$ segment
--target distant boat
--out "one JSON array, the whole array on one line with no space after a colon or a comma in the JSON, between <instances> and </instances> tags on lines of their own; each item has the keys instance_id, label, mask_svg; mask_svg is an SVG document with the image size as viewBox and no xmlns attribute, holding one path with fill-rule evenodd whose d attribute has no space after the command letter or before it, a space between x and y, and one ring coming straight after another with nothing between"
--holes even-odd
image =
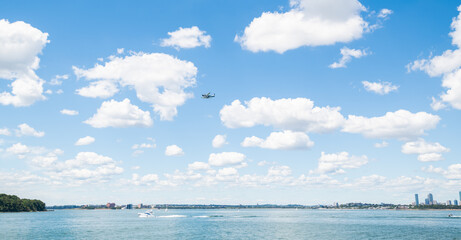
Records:
<instances>
[{"instance_id":1,"label":"distant boat","mask_svg":"<svg viewBox=\"0 0 461 240\"><path fill-rule=\"evenodd\" d=\"M454 216L453 214L449 214L448 217L451 218L461 218L461 216Z\"/></svg>"},{"instance_id":2,"label":"distant boat","mask_svg":"<svg viewBox=\"0 0 461 240\"><path fill-rule=\"evenodd\" d=\"M143 218L153 217L154 216L153 211L154 210L147 210L146 212L142 213L138 213L138 217Z\"/></svg>"},{"instance_id":3,"label":"distant boat","mask_svg":"<svg viewBox=\"0 0 461 240\"><path fill-rule=\"evenodd\" d=\"M166 209L163 211L167 212L168 210L168 208L164 208Z\"/></svg>"}]
</instances>

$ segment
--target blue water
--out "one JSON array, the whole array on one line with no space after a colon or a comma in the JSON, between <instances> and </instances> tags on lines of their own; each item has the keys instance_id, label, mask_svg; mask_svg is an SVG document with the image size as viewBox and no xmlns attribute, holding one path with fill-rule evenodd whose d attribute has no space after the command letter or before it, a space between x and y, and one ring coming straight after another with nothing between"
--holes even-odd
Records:
<instances>
[{"instance_id":1,"label":"blue water","mask_svg":"<svg viewBox=\"0 0 461 240\"><path fill-rule=\"evenodd\" d=\"M139 218L137 214L140 210L58 210L50 212L20 213L0 213L0 239L177 239L412 239L461 239L461 218L447 218L448 214L461 215L461 211L405 211L383 210L299 210L260 209L256 210L184 210L154 211L155 217L149 218Z\"/></svg>"}]
</instances>

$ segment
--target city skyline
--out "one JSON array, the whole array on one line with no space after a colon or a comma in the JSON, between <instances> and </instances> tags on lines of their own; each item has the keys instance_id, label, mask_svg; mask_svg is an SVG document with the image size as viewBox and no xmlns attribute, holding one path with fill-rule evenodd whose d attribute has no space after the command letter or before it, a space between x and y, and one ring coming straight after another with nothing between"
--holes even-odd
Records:
<instances>
[{"instance_id":1,"label":"city skyline","mask_svg":"<svg viewBox=\"0 0 461 240\"><path fill-rule=\"evenodd\" d=\"M88 1L52 1L40 2L21 0L3 3L0 12L0 192L43 201L49 205L82 204L124 202L168 202L180 204L329 204L335 202L412 203L415 193L431 193L439 199L454 200L453 193L461 190L461 150L458 146L461 98L461 7L458 1L413 0L405 1L338 0L214 1ZM202 98L207 93L214 97Z\"/></svg>"}]
</instances>

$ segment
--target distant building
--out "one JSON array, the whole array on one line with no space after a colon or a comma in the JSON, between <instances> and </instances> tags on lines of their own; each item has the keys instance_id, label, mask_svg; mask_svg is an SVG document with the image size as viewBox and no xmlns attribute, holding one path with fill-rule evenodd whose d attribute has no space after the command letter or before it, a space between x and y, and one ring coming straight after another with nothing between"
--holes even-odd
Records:
<instances>
[{"instance_id":1,"label":"distant building","mask_svg":"<svg viewBox=\"0 0 461 240\"><path fill-rule=\"evenodd\" d=\"M138 205L137 207L140 209L143 208L143 204L141 203L139 204Z\"/></svg>"},{"instance_id":2,"label":"distant building","mask_svg":"<svg viewBox=\"0 0 461 240\"><path fill-rule=\"evenodd\" d=\"M451 200L447 200L447 204L446 202L447 205L452 205L452 204Z\"/></svg>"},{"instance_id":3,"label":"distant building","mask_svg":"<svg viewBox=\"0 0 461 240\"><path fill-rule=\"evenodd\" d=\"M456 206L460 205L458 204L458 200L455 199L454 202L453 202L455 206Z\"/></svg>"},{"instance_id":4,"label":"distant building","mask_svg":"<svg viewBox=\"0 0 461 240\"><path fill-rule=\"evenodd\" d=\"M459 201L461 202L461 190L459 193L459 199L460 197Z\"/></svg>"},{"instance_id":5,"label":"distant building","mask_svg":"<svg viewBox=\"0 0 461 240\"><path fill-rule=\"evenodd\" d=\"M429 198L426 198L425 201L425 205L429 205L430 203Z\"/></svg>"},{"instance_id":6,"label":"distant building","mask_svg":"<svg viewBox=\"0 0 461 240\"><path fill-rule=\"evenodd\" d=\"M108 208L115 208L115 203L107 203L106 206Z\"/></svg>"},{"instance_id":7,"label":"distant building","mask_svg":"<svg viewBox=\"0 0 461 240\"><path fill-rule=\"evenodd\" d=\"M429 204L433 205L434 204L433 195L430 193L428 194Z\"/></svg>"},{"instance_id":8,"label":"distant building","mask_svg":"<svg viewBox=\"0 0 461 240\"><path fill-rule=\"evenodd\" d=\"M131 204L127 204L126 207L126 209L132 209L133 207L133 205Z\"/></svg>"},{"instance_id":9,"label":"distant building","mask_svg":"<svg viewBox=\"0 0 461 240\"><path fill-rule=\"evenodd\" d=\"M415 194L415 205L418 206L419 204L419 198L418 194Z\"/></svg>"}]
</instances>

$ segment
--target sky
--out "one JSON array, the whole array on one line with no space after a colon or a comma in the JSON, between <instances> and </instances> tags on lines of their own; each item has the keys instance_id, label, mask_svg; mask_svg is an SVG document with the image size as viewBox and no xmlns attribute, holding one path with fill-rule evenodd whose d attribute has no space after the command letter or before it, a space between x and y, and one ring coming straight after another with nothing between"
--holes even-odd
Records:
<instances>
[{"instance_id":1,"label":"sky","mask_svg":"<svg viewBox=\"0 0 461 240\"><path fill-rule=\"evenodd\" d=\"M251 204L331 204L335 202L412 203L417 192L422 203L429 192L440 202L456 199L461 188L460 135L459 120L461 116L461 8L458 1L412 0L405 1L333 0L218 1L212 0L184 1L19 1L1 1L0 16L0 192L42 200L48 205L126 203ZM201 98L209 91L215 98Z\"/></svg>"}]
</instances>

